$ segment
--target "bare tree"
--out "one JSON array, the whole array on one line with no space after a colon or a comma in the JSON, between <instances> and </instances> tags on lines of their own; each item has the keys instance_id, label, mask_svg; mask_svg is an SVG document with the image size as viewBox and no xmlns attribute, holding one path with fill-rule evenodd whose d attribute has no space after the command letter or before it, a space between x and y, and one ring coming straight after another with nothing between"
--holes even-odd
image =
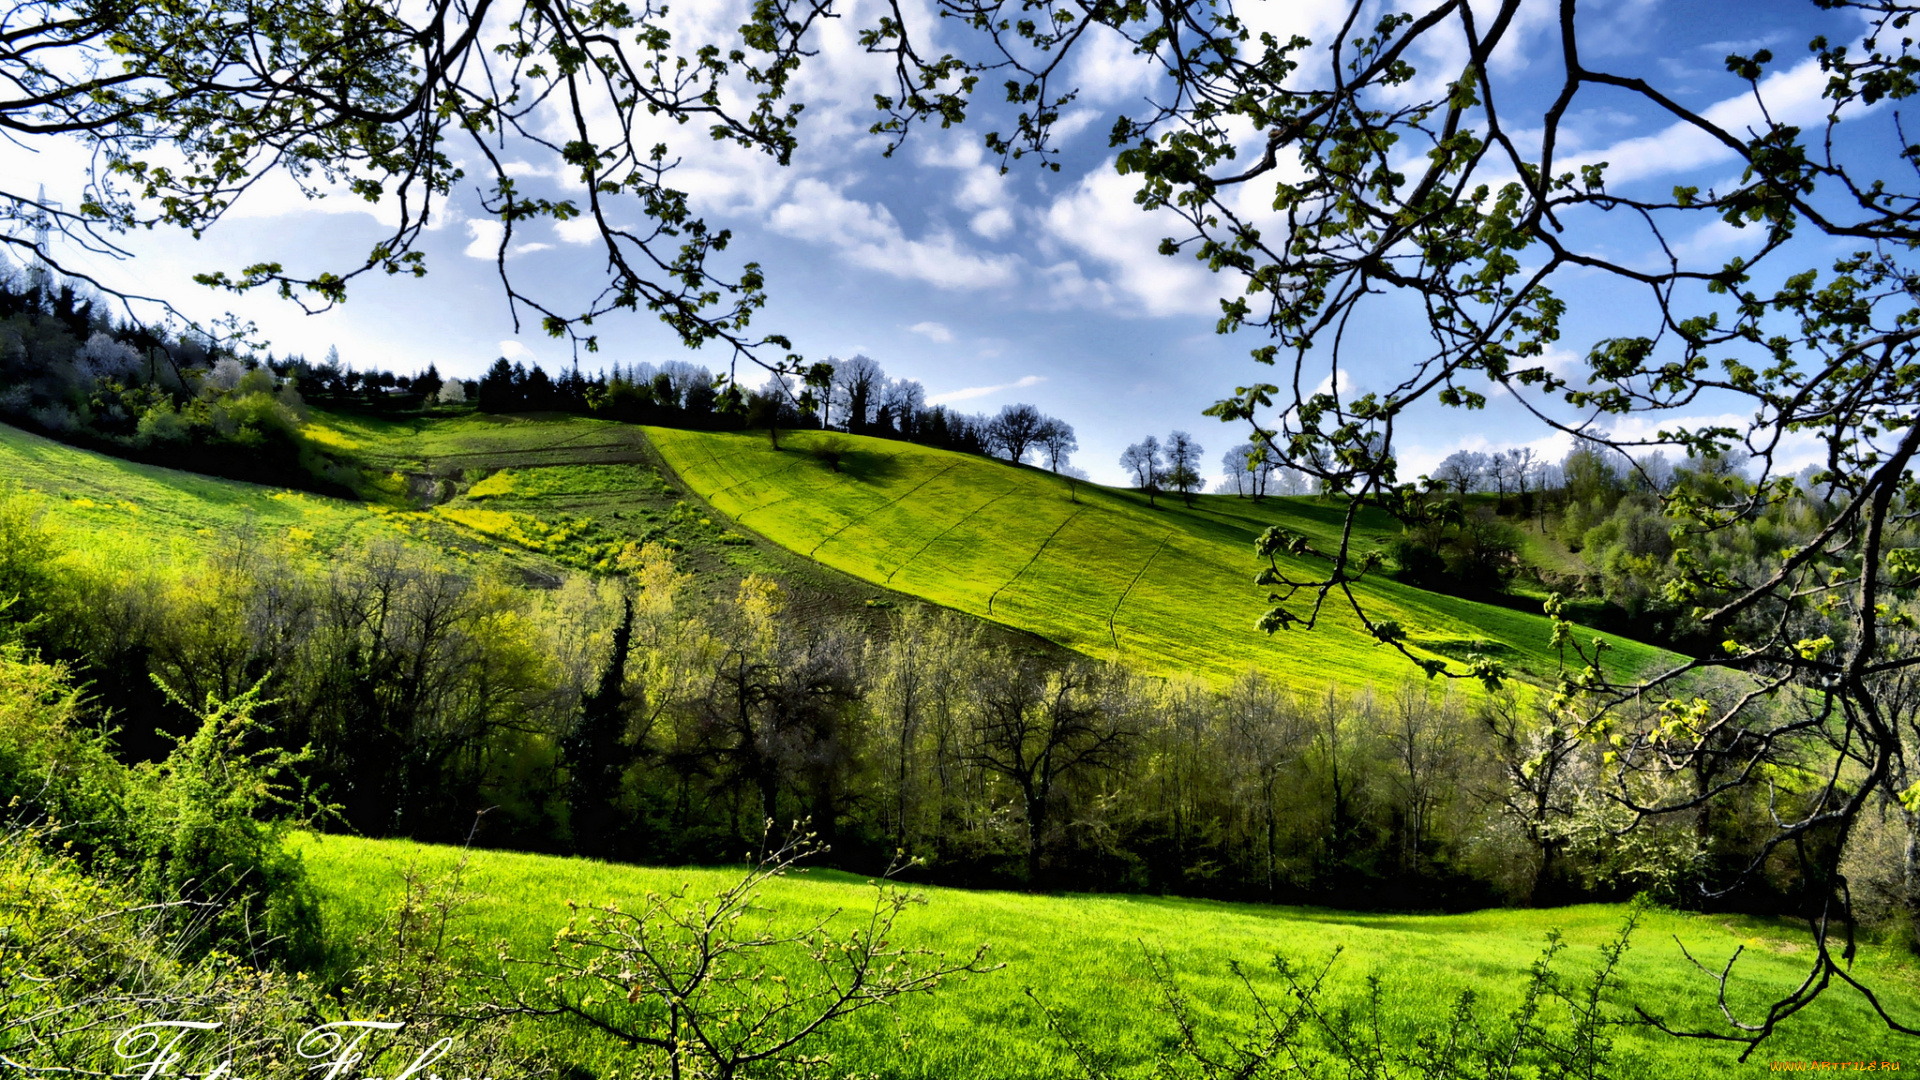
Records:
<instances>
[{"instance_id":1,"label":"bare tree","mask_svg":"<svg viewBox=\"0 0 1920 1080\"><path fill-rule=\"evenodd\" d=\"M843 425L850 434L862 433L869 427L883 398L887 379L880 365L866 355L856 355L838 364L834 372L832 391L834 401L840 408Z\"/></svg>"},{"instance_id":2,"label":"bare tree","mask_svg":"<svg viewBox=\"0 0 1920 1080\"><path fill-rule=\"evenodd\" d=\"M1140 442L1129 445L1120 456L1120 465L1131 473L1135 480L1135 486L1149 495L1151 506L1158 491L1165 467L1159 442L1156 437L1150 435Z\"/></svg>"},{"instance_id":3,"label":"bare tree","mask_svg":"<svg viewBox=\"0 0 1920 1080\"><path fill-rule=\"evenodd\" d=\"M1057 418L1049 417L1043 421L1038 441L1048 458L1050 470L1059 474L1069 463L1069 456L1078 449L1077 437L1071 425Z\"/></svg>"},{"instance_id":4,"label":"bare tree","mask_svg":"<svg viewBox=\"0 0 1920 1080\"><path fill-rule=\"evenodd\" d=\"M1117 766L1131 748L1132 734L1094 695L1100 675L1082 666L1047 675L1028 665L983 668L984 685L978 686L969 762L1012 783L1020 796L1026 824L1026 861L1029 887L1038 888L1042 882L1043 853L1064 781L1081 773Z\"/></svg>"},{"instance_id":5,"label":"bare tree","mask_svg":"<svg viewBox=\"0 0 1920 1080\"><path fill-rule=\"evenodd\" d=\"M986 424L986 435L991 448L1003 453L1010 461L1020 464L1030 450L1044 445L1044 433L1048 420L1036 407L1026 404L1012 404L1005 407Z\"/></svg>"},{"instance_id":6,"label":"bare tree","mask_svg":"<svg viewBox=\"0 0 1920 1080\"><path fill-rule=\"evenodd\" d=\"M1198 467L1204 450L1187 432L1176 430L1170 434L1166 447L1166 482L1180 492L1185 503L1190 506L1192 502L1192 492L1203 483Z\"/></svg>"},{"instance_id":7,"label":"bare tree","mask_svg":"<svg viewBox=\"0 0 1920 1080\"><path fill-rule=\"evenodd\" d=\"M849 916L839 908L822 917L781 927L773 921L760 896L767 884L796 871L798 861L826 849L805 833L778 846L763 841L759 857L742 877L705 898L694 898L689 885L644 897L632 911L612 903L576 914L556 936L552 947L537 957L507 956L488 980L487 1015L563 1019L616 1040L633 1053L643 1074L683 1080L785 1075L823 1063L807 1050L827 1028L855 1013L933 991L954 974L991 972L985 944L961 961L901 943L895 922L924 899L877 878L868 910Z\"/></svg>"}]
</instances>

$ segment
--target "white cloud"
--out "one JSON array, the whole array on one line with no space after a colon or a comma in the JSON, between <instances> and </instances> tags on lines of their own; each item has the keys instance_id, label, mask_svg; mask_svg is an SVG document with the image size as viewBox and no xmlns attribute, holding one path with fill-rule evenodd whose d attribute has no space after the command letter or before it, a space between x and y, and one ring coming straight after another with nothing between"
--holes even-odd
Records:
<instances>
[{"instance_id":1,"label":"white cloud","mask_svg":"<svg viewBox=\"0 0 1920 1080\"><path fill-rule=\"evenodd\" d=\"M483 219L471 219L466 222L466 228L471 240L462 252L467 257L490 261L497 260L501 240L504 233L504 225L497 220Z\"/></svg>"},{"instance_id":2,"label":"white cloud","mask_svg":"<svg viewBox=\"0 0 1920 1080\"><path fill-rule=\"evenodd\" d=\"M555 222L553 226L554 233L561 242L573 245L585 245L597 241L601 235L598 223L592 216L584 214L580 216Z\"/></svg>"},{"instance_id":3,"label":"white cloud","mask_svg":"<svg viewBox=\"0 0 1920 1080\"><path fill-rule=\"evenodd\" d=\"M1014 220L1011 211L1003 207L996 207L981 212L970 219L969 226L972 231L990 240L1000 240L1011 232L1014 226Z\"/></svg>"},{"instance_id":4,"label":"white cloud","mask_svg":"<svg viewBox=\"0 0 1920 1080\"><path fill-rule=\"evenodd\" d=\"M926 337L936 342L947 343L953 340L952 331L942 323L931 321L924 321L908 327L909 331Z\"/></svg>"},{"instance_id":5,"label":"white cloud","mask_svg":"<svg viewBox=\"0 0 1920 1080\"><path fill-rule=\"evenodd\" d=\"M1581 155L1582 163L1608 162L1606 177L1611 184L1680 172L1736 158L1732 149L1686 121L1677 121L1656 134L1623 140ZM1810 127L1821 122L1831 107L1822 96L1829 78L1816 59L1809 59L1789 69L1770 74L1759 83L1767 114L1778 123ZM1717 102L1700 113L1702 118L1740 139L1750 127L1759 131L1766 120L1751 90Z\"/></svg>"},{"instance_id":6,"label":"white cloud","mask_svg":"<svg viewBox=\"0 0 1920 1080\"><path fill-rule=\"evenodd\" d=\"M514 339L505 339L498 342L499 355L511 361L535 361L536 357L534 353L519 341Z\"/></svg>"},{"instance_id":7,"label":"white cloud","mask_svg":"<svg viewBox=\"0 0 1920 1080\"><path fill-rule=\"evenodd\" d=\"M989 386L965 388L931 396L926 399L929 405L937 405L989 396L1006 390L1030 387L1046 381L1044 376L1029 375L1010 383Z\"/></svg>"},{"instance_id":8,"label":"white cloud","mask_svg":"<svg viewBox=\"0 0 1920 1080\"><path fill-rule=\"evenodd\" d=\"M1127 106L1138 105L1156 83L1157 65L1152 58L1135 54L1131 43L1117 33L1099 31L1076 44L1071 83L1080 89L1080 100L1097 105L1119 103Z\"/></svg>"},{"instance_id":9,"label":"white cloud","mask_svg":"<svg viewBox=\"0 0 1920 1080\"><path fill-rule=\"evenodd\" d=\"M776 231L796 238L831 246L856 265L901 277L921 280L945 289L975 289L1012 284L1018 277L1019 261L1013 257L982 255L968 249L949 232L935 231L920 239L908 239L887 207L848 199L822 181L805 178L794 185L792 200L776 207L768 223Z\"/></svg>"},{"instance_id":10,"label":"white cloud","mask_svg":"<svg viewBox=\"0 0 1920 1080\"><path fill-rule=\"evenodd\" d=\"M1049 206L1043 219L1047 234L1060 244L1077 249L1101 264L1110 280L1097 284L1089 280L1076 260L1049 268L1055 302L1078 304L1097 302L1124 311L1137 310L1153 316L1219 313L1218 301L1230 285L1231 279L1215 276L1187 255L1161 256L1157 250L1161 238L1183 232L1185 223L1165 212L1147 213L1133 202L1135 180L1118 174L1109 158Z\"/></svg>"},{"instance_id":11,"label":"white cloud","mask_svg":"<svg viewBox=\"0 0 1920 1080\"><path fill-rule=\"evenodd\" d=\"M930 142L919 158L922 165L956 169L960 175L954 197L955 208L972 214L968 225L973 232L990 240L1001 240L1013 231L1018 204L1011 191L1010 181L995 166L985 163L982 145L977 139L955 137L944 146Z\"/></svg>"}]
</instances>

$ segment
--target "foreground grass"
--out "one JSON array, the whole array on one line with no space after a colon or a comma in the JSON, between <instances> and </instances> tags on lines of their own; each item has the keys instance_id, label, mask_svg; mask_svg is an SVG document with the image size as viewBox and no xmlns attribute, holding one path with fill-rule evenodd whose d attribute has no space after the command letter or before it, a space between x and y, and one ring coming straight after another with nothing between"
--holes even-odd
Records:
<instances>
[{"instance_id":1,"label":"foreground grass","mask_svg":"<svg viewBox=\"0 0 1920 1080\"><path fill-rule=\"evenodd\" d=\"M823 1048L835 1054L835 1071L932 1080L1037 1080L1076 1075L1071 1059L1023 991L1032 989L1121 1076L1149 1076L1155 1056L1172 1048L1170 1025L1156 1013L1143 956L1162 953L1201 1015L1232 1020L1246 1004L1226 966L1234 959L1256 966L1277 953L1313 965L1344 949L1334 969L1338 995L1352 1001L1369 973L1380 976L1402 1039L1416 1026L1438 1025L1462 988L1477 992L1484 1015L1499 1016L1512 1006L1549 929L1563 930L1569 945L1555 969L1576 984L1596 963L1596 947L1616 933L1626 910L1621 905L1591 905L1541 911L1503 910L1447 916L1385 915L1136 896L1062 896L927 889L928 904L907 914L899 927L916 942L962 957L984 941L1005 969L951 983L935 996L911 999L894 1013L865 1013L830 1031ZM1658 912L1639 929L1625 965L1621 1003L1638 1003L1677 1022L1708 1026L1715 1018L1709 983L1681 960L1675 939L1715 966L1744 944L1732 1002L1748 1009L1804 977L1804 931L1787 924L1739 917ZM466 884L484 895L470 908L465 932L482 942L504 939L520 956L540 955L566 916L566 903L624 902L689 881L698 895L716 890L735 875L725 870L640 868L536 855L472 852ZM1835 991L1792 1020L1783 1035L1742 1066L1722 1045L1673 1041L1639 1027L1617 1030L1617 1077L1761 1074L1772 1060L1920 1059L1920 1043L1890 1035L1849 992ZM344 942L377 920L398 895L407 868L441 874L459 863L459 849L329 836L304 838L300 846L323 900L331 935ZM857 914L871 899L865 880L834 872L818 872L772 884L766 904L794 921L842 907ZM1910 959L1867 948L1855 967L1900 1014L1920 1013L1920 976ZM616 1061L602 1049L543 1028L541 1036L554 1050L604 1076Z\"/></svg>"},{"instance_id":2,"label":"foreground grass","mask_svg":"<svg viewBox=\"0 0 1920 1080\"><path fill-rule=\"evenodd\" d=\"M647 433L687 486L737 522L792 550L859 578L1040 635L1079 652L1148 672L1225 681L1252 667L1304 688L1360 687L1404 677L1410 666L1374 642L1338 595L1331 597L1319 628L1266 637L1253 627L1270 602L1255 584L1254 537L1271 524L1306 534L1324 551L1337 545L1343 507L1311 499L1250 500L1200 495L1189 509L1176 497L1162 497L1154 508L1141 493L1068 482L1050 473L900 442L837 436L853 449L837 472L808 453L821 433L788 433L777 453L764 436L650 428ZM1558 665L1544 617L1417 590L1376 574L1355 587L1373 619L1398 621L1424 653L1458 658L1474 651L1493 655L1535 682L1548 681ZM1612 662L1635 672L1659 661L1659 650L1612 638ZM1384 515L1369 514L1355 531L1361 550L1380 545L1396 528ZM1292 562L1294 577L1324 574L1325 563ZM1305 615L1304 596L1288 606Z\"/></svg>"}]
</instances>

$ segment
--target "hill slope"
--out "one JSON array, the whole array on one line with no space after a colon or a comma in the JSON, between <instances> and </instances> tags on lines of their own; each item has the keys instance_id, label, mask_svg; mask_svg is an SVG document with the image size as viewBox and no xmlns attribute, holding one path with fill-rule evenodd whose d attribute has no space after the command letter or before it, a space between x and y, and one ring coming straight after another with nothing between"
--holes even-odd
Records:
<instances>
[{"instance_id":1,"label":"hill slope","mask_svg":"<svg viewBox=\"0 0 1920 1080\"><path fill-rule=\"evenodd\" d=\"M1078 652L1161 674L1190 673L1221 682L1253 666L1302 687L1363 686L1410 671L1403 658L1375 644L1342 601L1331 600L1317 629L1262 635L1253 626L1267 607L1266 590L1251 583L1258 567L1251 542L1264 527L1277 524L1305 533L1323 548L1336 541L1341 510L1311 499L1270 499L1258 504L1229 496L1199 496L1191 509L1166 496L1153 508L1143 494L1080 483L1076 491L1055 474L901 442L839 436L852 448L837 472L807 452L820 433L791 433L778 453L762 435L647 429L663 458L688 487L735 521L801 554L867 581L1044 636ZM1477 649L1498 657L1527 678L1544 682L1557 667L1545 618L1423 591L1376 575L1355 588L1373 618L1398 621L1425 652L1455 658ZM1636 671L1662 655L1652 647L1616 640L1613 662ZM1392 531L1390 520L1376 515L1362 520L1363 540ZM1295 563L1302 577L1318 568Z\"/></svg>"},{"instance_id":2,"label":"hill slope","mask_svg":"<svg viewBox=\"0 0 1920 1080\"><path fill-rule=\"evenodd\" d=\"M1504 1019L1550 929L1563 930L1568 947L1554 969L1577 992L1597 962L1597 946L1616 935L1626 910L1620 905L1588 905L1539 911L1501 910L1446 916L1387 915L1132 895L1050 896L927 888L928 904L905 915L898 927L908 942L963 956L985 942L1006 969L950 983L934 996L863 1014L827 1035L821 1047L836 1054L834 1073L934 1080L1021 1080L1083 1075L1022 989L1029 986L1075 1032L1093 1044L1114 1077L1155 1077L1154 1056L1173 1049L1173 1025L1153 1008L1158 995L1147 973L1146 955L1162 956L1203 1020L1240 1022L1248 1006L1227 962L1242 961L1265 992L1275 989L1262 965L1278 952L1315 971L1336 947L1345 949L1329 978L1339 1001L1356 1005L1367 974L1378 974L1392 1016L1439 1025L1461 989L1475 989L1483 1016ZM408 867L431 879L469 858L466 887L479 895L460 929L491 957L490 942L504 938L519 956L542 957L573 902L587 905L617 901L632 911L643 894L689 883L693 897L705 897L737 876L728 870L644 868L554 857L325 836L299 844L322 899L330 935L343 942L370 928L398 899ZM1715 967L1744 945L1728 1002L1747 1018L1766 994L1795 987L1806 972L1805 925L1733 916L1658 911L1636 932L1625 960L1623 1002L1638 1002L1680 1024L1716 1024L1713 984L1684 962L1674 939ZM1759 1056L1770 1060L1896 1057L1903 1041L1887 1032L1857 995L1842 987L1794 1017ZM1610 1030L1619 1047L1617 1078L1719 1075L1737 1069L1735 1047L1665 1038L1641 1026ZM764 899L785 926L843 909L856 920L872 899L864 879L843 873L818 872L770 884ZM1920 1004L1920 983L1911 958L1867 946L1855 966L1897 1015L1910 1016ZM562 1058L603 1077L620 1071L617 1049L555 1045ZM1552 1003L1543 1020L1558 1027L1567 1014Z\"/></svg>"},{"instance_id":3,"label":"hill slope","mask_svg":"<svg viewBox=\"0 0 1920 1080\"><path fill-rule=\"evenodd\" d=\"M1407 664L1366 637L1350 613L1332 604L1321 628L1266 637L1252 627L1266 607L1250 542L1266 525L1283 524L1328 544L1339 529L1339 508L1309 499L1246 500L1203 495L1193 507L1084 483L1074 492L1054 474L899 442L850 438L851 453L838 474L804 450L819 433L791 433L777 454L762 436L634 427L578 418L473 416L395 421L315 414L314 432L377 470L370 502L357 503L122 461L0 426L0 475L52 496L53 514L100 544L190 555L243 528L321 560L387 538L496 568L534 584L553 584L566 569L597 569L624 542L662 538L681 549L684 563L717 592L748 571L774 575L793 587L800 607L822 617L879 616L863 603L881 588L953 608L1093 657L1116 659L1145 671L1226 681L1252 666L1310 690L1334 681L1353 688L1405 677ZM1398 620L1429 653L1457 657L1476 649L1501 657L1523 676L1542 682L1556 669L1544 618L1434 594L1376 576L1357 590L1379 618ZM1619 640L1614 662L1638 668L1661 655L1651 648ZM1390 533L1392 522L1376 517L1362 521L1362 538ZM741 524L736 532L707 514L702 501Z\"/></svg>"}]
</instances>

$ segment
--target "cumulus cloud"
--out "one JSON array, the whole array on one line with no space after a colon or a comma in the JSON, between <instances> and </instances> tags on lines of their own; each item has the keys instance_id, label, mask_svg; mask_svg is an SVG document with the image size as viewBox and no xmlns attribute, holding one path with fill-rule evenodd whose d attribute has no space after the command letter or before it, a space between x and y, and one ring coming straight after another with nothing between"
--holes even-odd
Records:
<instances>
[{"instance_id":1,"label":"cumulus cloud","mask_svg":"<svg viewBox=\"0 0 1920 1080\"><path fill-rule=\"evenodd\" d=\"M1045 376L1029 375L1010 383L988 386L970 387L931 396L926 399L929 405L938 405L990 396L1007 390L1030 387L1046 381Z\"/></svg>"},{"instance_id":2,"label":"cumulus cloud","mask_svg":"<svg viewBox=\"0 0 1920 1080\"><path fill-rule=\"evenodd\" d=\"M922 335L936 342L947 343L954 339L951 330L942 323L931 321L922 321L907 328L911 332Z\"/></svg>"},{"instance_id":3,"label":"cumulus cloud","mask_svg":"<svg viewBox=\"0 0 1920 1080\"><path fill-rule=\"evenodd\" d=\"M1118 174L1109 158L1049 206L1043 219L1047 235L1059 245L1077 250L1097 264L1107 280L1099 285L1091 281L1078 260L1057 264L1048 270L1056 302L1068 304L1100 303L1123 311L1152 315L1215 314L1229 279L1215 276L1189 257L1160 255L1157 250L1160 239L1178 232L1184 223L1166 213L1145 213L1133 201L1136 180Z\"/></svg>"},{"instance_id":4,"label":"cumulus cloud","mask_svg":"<svg viewBox=\"0 0 1920 1080\"><path fill-rule=\"evenodd\" d=\"M536 362L536 354L516 339L505 339L498 342L499 355L511 361Z\"/></svg>"},{"instance_id":5,"label":"cumulus cloud","mask_svg":"<svg viewBox=\"0 0 1920 1080\"><path fill-rule=\"evenodd\" d=\"M491 261L496 260L504 230L504 224L495 220L469 219L465 224L470 240L462 252L467 257Z\"/></svg>"},{"instance_id":6,"label":"cumulus cloud","mask_svg":"<svg viewBox=\"0 0 1920 1080\"><path fill-rule=\"evenodd\" d=\"M791 200L776 208L768 221L772 229L785 235L829 246L856 265L950 289L975 289L1012 284L1018 278L1019 264L1013 257L984 255L971 250L949 232L935 231L920 239L908 238L886 206L849 199L823 181L807 179L795 183Z\"/></svg>"}]
</instances>

